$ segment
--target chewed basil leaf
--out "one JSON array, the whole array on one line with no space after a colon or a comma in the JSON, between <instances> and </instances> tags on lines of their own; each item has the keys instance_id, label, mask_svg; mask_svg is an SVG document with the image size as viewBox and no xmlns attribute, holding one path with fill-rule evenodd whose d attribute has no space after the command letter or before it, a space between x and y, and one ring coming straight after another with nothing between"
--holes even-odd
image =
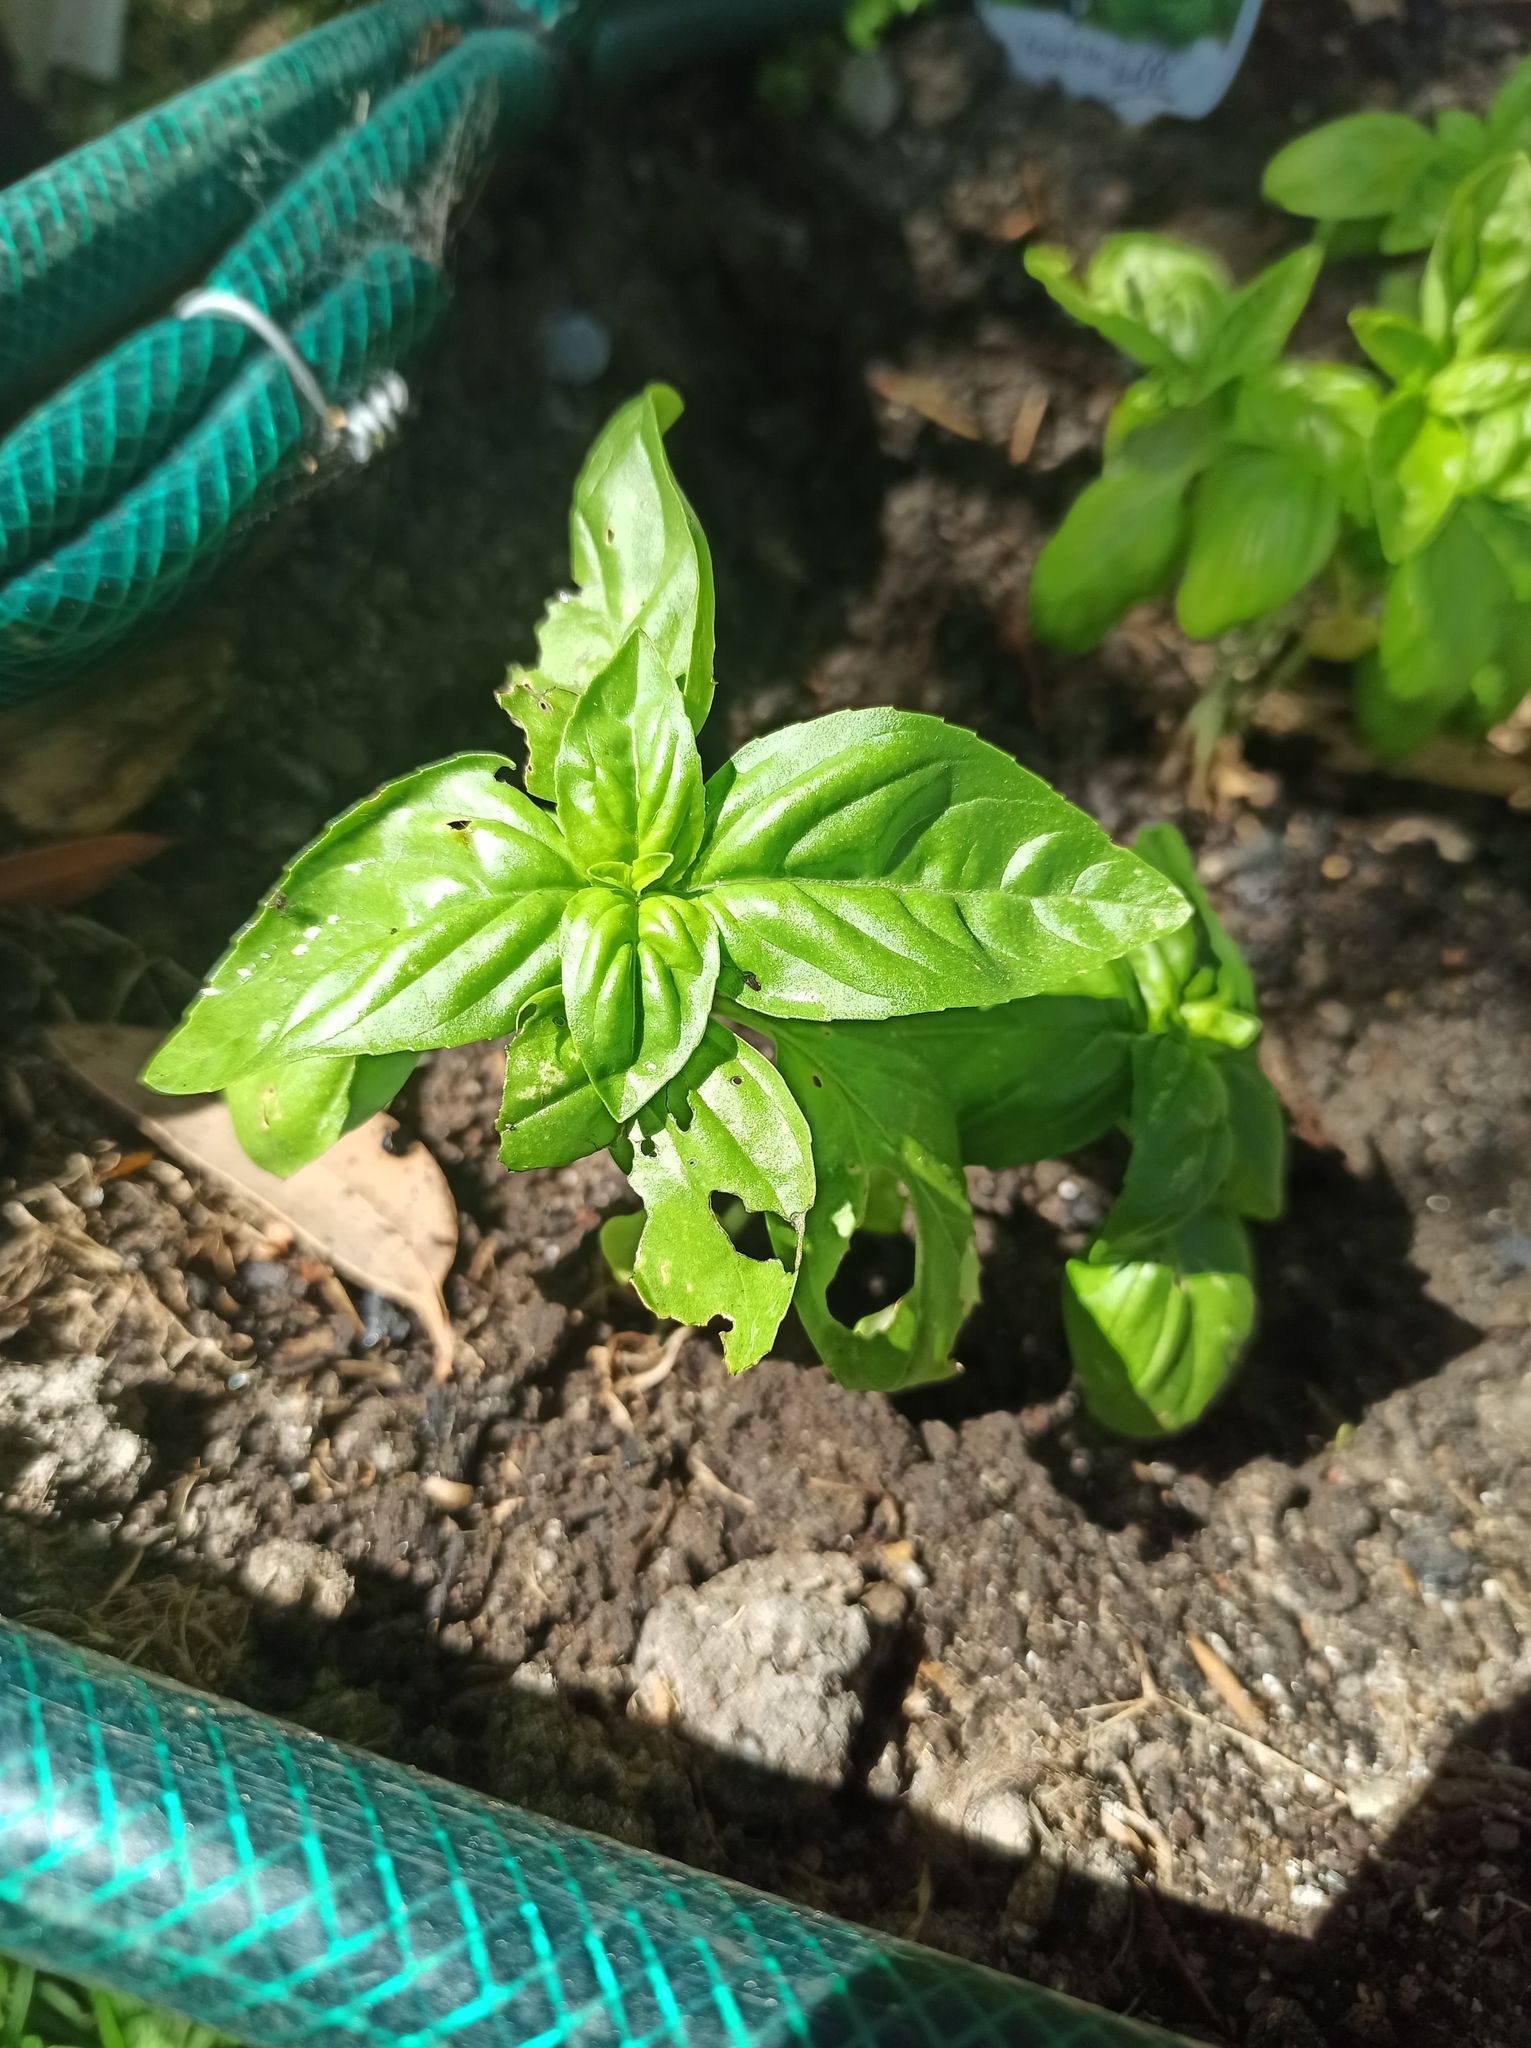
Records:
<instances>
[{"instance_id":1,"label":"chewed basil leaf","mask_svg":"<svg viewBox=\"0 0 1531 2048\"><path fill-rule=\"evenodd\" d=\"M946 1378L956 1369L951 1355L960 1329L979 1296L973 1225L951 1107L921 1058L900 1046L897 1031L884 1026L773 1024L778 1062L811 1130L818 1189L802 1237L802 1268L793 1302L824 1364L844 1386L894 1392ZM828 1297L859 1231L884 1232L907 1204L913 1224L914 1272L907 1291L846 1323ZM774 1225L782 1251L790 1249L785 1230Z\"/></svg>"},{"instance_id":2,"label":"chewed basil leaf","mask_svg":"<svg viewBox=\"0 0 1531 2048\"><path fill-rule=\"evenodd\" d=\"M723 1354L731 1372L745 1369L765 1355L792 1300L803 1219L814 1203L815 1177L809 1129L782 1078L762 1054L718 1023L712 1023L684 1070L640 1113L632 1128L629 1177L647 1212L632 1270L633 1285L652 1313L700 1326L721 1318ZM730 1196L785 1231L784 1257L752 1258L739 1251L714 1210L716 1196Z\"/></svg>"}]
</instances>

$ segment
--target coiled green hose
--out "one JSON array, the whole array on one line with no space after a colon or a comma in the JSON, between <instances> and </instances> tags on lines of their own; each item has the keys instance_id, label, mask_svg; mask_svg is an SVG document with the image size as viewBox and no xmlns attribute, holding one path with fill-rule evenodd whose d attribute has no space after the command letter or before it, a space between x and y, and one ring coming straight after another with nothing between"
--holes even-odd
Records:
<instances>
[{"instance_id":1,"label":"coiled green hose","mask_svg":"<svg viewBox=\"0 0 1531 2048\"><path fill-rule=\"evenodd\" d=\"M296 483L313 427L283 362L263 353L180 445L175 462L128 493L83 536L65 546L34 573L0 591L0 641L17 673L79 663L119 637L119 621L125 613L137 624L178 599L189 585L213 573L234 535ZM364 257L304 315L289 337L327 395L341 405L357 396L381 370L401 368L442 311L446 288L437 268L402 247L383 246Z\"/></svg>"},{"instance_id":2,"label":"coiled green hose","mask_svg":"<svg viewBox=\"0 0 1531 2048\"><path fill-rule=\"evenodd\" d=\"M485 15L484 0L394 0L362 10L181 95L0 193L0 400L42 369L102 336L153 296L186 277L290 175L292 165L354 114L359 94L380 92L431 50L433 35L473 25Z\"/></svg>"},{"instance_id":3,"label":"coiled green hose","mask_svg":"<svg viewBox=\"0 0 1531 2048\"><path fill-rule=\"evenodd\" d=\"M539 1819L15 1627L0 1624L0 1945L27 1960L146 1997L264 2048L625 2048L1152 2048L1170 2037L996 1974L900 1943Z\"/></svg>"},{"instance_id":4,"label":"coiled green hose","mask_svg":"<svg viewBox=\"0 0 1531 2048\"><path fill-rule=\"evenodd\" d=\"M208 287L235 293L278 319L372 235L414 217L426 242L432 184L445 187L480 160L508 128L540 122L556 100L556 73L549 57L527 63L524 37L503 31L471 37L426 74L395 90L364 125L334 141L232 248L206 279ZM174 443L257 344L250 330L233 322L169 318L149 324L77 377L0 444L0 573L33 563L147 471ZM436 210L443 214L449 194L444 188Z\"/></svg>"}]
</instances>

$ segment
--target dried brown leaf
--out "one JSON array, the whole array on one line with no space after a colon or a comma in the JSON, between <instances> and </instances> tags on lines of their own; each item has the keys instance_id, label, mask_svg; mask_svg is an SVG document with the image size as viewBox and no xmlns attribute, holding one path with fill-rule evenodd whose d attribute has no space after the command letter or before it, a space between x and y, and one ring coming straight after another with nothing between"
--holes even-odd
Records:
<instances>
[{"instance_id":1,"label":"dried brown leaf","mask_svg":"<svg viewBox=\"0 0 1531 2048\"><path fill-rule=\"evenodd\" d=\"M926 420L961 438L977 441L981 438L980 426L969 409L937 377L902 372L890 369L875 369L867 375L868 386L876 396L915 413Z\"/></svg>"},{"instance_id":2,"label":"dried brown leaf","mask_svg":"<svg viewBox=\"0 0 1531 2048\"><path fill-rule=\"evenodd\" d=\"M84 1084L125 1113L146 1136L169 1153L289 1226L294 1235L343 1276L414 1311L432 1341L437 1379L447 1377L453 1360L454 1335L441 1290L458 1248L456 1207L440 1167L421 1144L394 1154L384 1144L397 1125L381 1113L346 1135L328 1152L283 1181L253 1164L240 1147L221 1097L162 1097L143 1087L137 1077L160 1041L157 1032L128 1027L63 1026L49 1034L53 1052Z\"/></svg>"},{"instance_id":3,"label":"dried brown leaf","mask_svg":"<svg viewBox=\"0 0 1531 2048\"><path fill-rule=\"evenodd\" d=\"M81 903L108 885L129 868L146 862L170 844L164 837L145 833L121 832L72 839L0 856L0 906L56 908Z\"/></svg>"}]
</instances>

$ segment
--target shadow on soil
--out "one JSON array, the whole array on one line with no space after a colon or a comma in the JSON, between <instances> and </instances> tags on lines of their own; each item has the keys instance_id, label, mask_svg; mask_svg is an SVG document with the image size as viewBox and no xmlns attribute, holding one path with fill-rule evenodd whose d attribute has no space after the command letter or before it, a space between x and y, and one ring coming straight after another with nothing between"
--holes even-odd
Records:
<instances>
[{"instance_id":1,"label":"shadow on soil","mask_svg":"<svg viewBox=\"0 0 1531 2048\"><path fill-rule=\"evenodd\" d=\"M1108 1887L1070 1867L1054 1875L1043 1929L1025 1924L1037 1859L1003 1855L889 1801L809 1786L633 1719L595 1698L518 1688L507 1670L444 1655L409 1588L381 1575L362 1575L352 1613L333 1625L271 1612L222 1587L146 1567L137 1581L158 1621L132 1640L107 1639L86 1620L70 1624L54 1600L67 1584L74 1616L88 1615L121 1556L9 1520L0 1524L7 1611L184 1679L199 1678L198 1631L210 1622L244 1644L236 1669L223 1671L224 1690L251 1706L478 1788L566 1823L853 1919L859 1870L898 1864L908 1871L908 1911L884 1931L928 1940L956 1927L1002 1930L998 1951L1014 1971L1155 2019L1197 2039L1252 2048L1456 2048L1471 2009L1509 2012L1531 1966L1531 1916L1524 1902L1531 1834L1531 1697L1465 1726L1414 1803L1358 1864L1310 1939L1278 1934L1256 1922L1211 1912L1126 1879ZM867 1694L863 1753L893 1734L915 1647L896 1635L887 1640ZM1466 1838L1476 1842L1481 1888L1471 1900L1449 1893L1442 1871L1460 1872ZM1411 2016L1405 2033L1387 2019L1401 2003ZM1505 2048L1522 2048L1531 2032L1510 2030Z\"/></svg>"}]
</instances>

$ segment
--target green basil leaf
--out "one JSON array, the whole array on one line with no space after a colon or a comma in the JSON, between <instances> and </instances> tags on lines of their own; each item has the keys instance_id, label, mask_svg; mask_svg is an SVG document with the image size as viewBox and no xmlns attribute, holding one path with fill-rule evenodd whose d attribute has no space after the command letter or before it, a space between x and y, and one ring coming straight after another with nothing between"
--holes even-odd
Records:
<instances>
[{"instance_id":1,"label":"green basil leaf","mask_svg":"<svg viewBox=\"0 0 1531 2048\"><path fill-rule=\"evenodd\" d=\"M621 1128L602 1100L579 1059L562 1001L549 994L530 1007L508 1048L504 1092L497 1123L502 1164L517 1170L565 1166L611 1146Z\"/></svg>"},{"instance_id":2,"label":"green basil leaf","mask_svg":"<svg viewBox=\"0 0 1531 2048\"><path fill-rule=\"evenodd\" d=\"M707 833L687 885L717 921L728 959L748 987L750 1008L778 1017L885 1018L939 1008L984 1005L1051 990L1185 919L1186 907L1177 893L1036 777L972 734L921 714L878 709L834 714L750 743L707 786Z\"/></svg>"},{"instance_id":3,"label":"green basil leaf","mask_svg":"<svg viewBox=\"0 0 1531 2048\"><path fill-rule=\"evenodd\" d=\"M1511 593L1495 555L1460 507L1421 552L1399 565L1389 577L1376 662L1364 663L1357 680L1357 714L1368 743L1388 757L1410 752L1468 695L1473 675L1496 655Z\"/></svg>"},{"instance_id":4,"label":"green basil leaf","mask_svg":"<svg viewBox=\"0 0 1531 2048\"><path fill-rule=\"evenodd\" d=\"M700 904L671 896L634 897L598 886L573 896L565 912L561 940L563 996L575 1049L601 1101L624 1123L690 1060L706 1028L719 968L718 931Z\"/></svg>"},{"instance_id":5,"label":"green basil leaf","mask_svg":"<svg viewBox=\"0 0 1531 2048\"><path fill-rule=\"evenodd\" d=\"M1495 97L1490 110L1488 128L1490 141L1497 149L1519 149L1531 144L1531 58L1525 58L1511 70Z\"/></svg>"},{"instance_id":6,"label":"green basil leaf","mask_svg":"<svg viewBox=\"0 0 1531 2048\"><path fill-rule=\"evenodd\" d=\"M255 916L239 934L145 1074L147 1085L172 1094L223 1088L242 1075L313 1054L384 1053L460 1045L507 1031L525 999L556 981L558 921L579 880L553 817L500 778L511 766L494 755L461 755L392 782L345 813L293 862Z\"/></svg>"},{"instance_id":7,"label":"green basil leaf","mask_svg":"<svg viewBox=\"0 0 1531 2048\"><path fill-rule=\"evenodd\" d=\"M1458 187L1426 266L1420 297L1421 321L1429 335L1459 355L1480 354L1515 336L1531 290L1531 155L1494 158Z\"/></svg>"},{"instance_id":8,"label":"green basil leaf","mask_svg":"<svg viewBox=\"0 0 1531 2048\"><path fill-rule=\"evenodd\" d=\"M1216 992L1223 1003L1252 1018L1259 1013L1254 981L1241 953L1221 922L1197 874L1191 853L1179 831L1167 823L1145 827L1134 842L1134 851L1172 882L1193 907L1193 922L1175 937L1190 937L1194 947L1186 979L1206 963L1214 967ZM1134 966L1137 956L1132 955L1127 965ZM1183 993L1184 981L1175 993Z\"/></svg>"},{"instance_id":9,"label":"green basil leaf","mask_svg":"<svg viewBox=\"0 0 1531 2048\"><path fill-rule=\"evenodd\" d=\"M1524 468L1531 437L1528 433L1528 408L1523 402L1495 408L1463 423L1462 492L1469 501L1478 494L1508 492L1512 497L1516 494L1517 476Z\"/></svg>"},{"instance_id":10,"label":"green basil leaf","mask_svg":"<svg viewBox=\"0 0 1531 2048\"><path fill-rule=\"evenodd\" d=\"M952 1347L979 1294L973 1224L951 1111L922 1060L906 1051L887 1027L782 1025L772 1021L778 1063L811 1129L818 1186L802 1237L802 1264L793 1303L825 1366L843 1385L892 1393L950 1377ZM827 1294L858 1232L885 1228L907 1203L913 1223L915 1266L908 1292L847 1324L831 1311ZM773 1232L787 1249L781 1225Z\"/></svg>"},{"instance_id":11,"label":"green basil leaf","mask_svg":"<svg viewBox=\"0 0 1531 2048\"><path fill-rule=\"evenodd\" d=\"M1215 462L1197 484L1192 502L1190 544L1175 609L1182 629L1193 637L1214 638L1234 625L1272 613L1295 597L1328 563L1339 536L1340 496L1336 485L1293 457L1261 449L1232 448Z\"/></svg>"},{"instance_id":12,"label":"green basil leaf","mask_svg":"<svg viewBox=\"0 0 1531 2048\"><path fill-rule=\"evenodd\" d=\"M1134 1255L1213 1201L1233 1162L1228 1096L1218 1056L1200 1046L1168 1035L1143 1036L1134 1041L1131 1128L1133 1147L1122 1190L1101 1231L1116 1256Z\"/></svg>"},{"instance_id":13,"label":"green basil leaf","mask_svg":"<svg viewBox=\"0 0 1531 2048\"><path fill-rule=\"evenodd\" d=\"M1420 385L1434 375L1446 359L1445 352L1414 319L1401 313L1380 308L1359 308L1349 315L1350 328L1361 348L1393 382L1405 387Z\"/></svg>"},{"instance_id":14,"label":"green basil leaf","mask_svg":"<svg viewBox=\"0 0 1531 2048\"><path fill-rule=\"evenodd\" d=\"M1073 319L1094 329L1131 359L1152 370L1171 370L1194 358L1227 290L1226 273L1209 252L1156 235L1130 234L1108 238L1093 258L1082 282L1074 279L1069 252L1051 245L1033 245L1024 256L1025 269Z\"/></svg>"},{"instance_id":15,"label":"green basil leaf","mask_svg":"<svg viewBox=\"0 0 1531 2048\"><path fill-rule=\"evenodd\" d=\"M1231 295L1204 352L1202 389L1213 389L1277 359L1305 308L1322 264L1322 250L1315 242L1288 253Z\"/></svg>"},{"instance_id":16,"label":"green basil leaf","mask_svg":"<svg viewBox=\"0 0 1531 2048\"><path fill-rule=\"evenodd\" d=\"M1122 1122L1130 1111L1132 1078L1131 1051L1135 1027L1131 1009L1119 995L1041 995L987 1010L950 1010L870 1028L919 1057L956 1116L959 1151L964 1163L1000 1169L1063 1155L1095 1141Z\"/></svg>"},{"instance_id":17,"label":"green basil leaf","mask_svg":"<svg viewBox=\"0 0 1531 2048\"><path fill-rule=\"evenodd\" d=\"M559 821L572 857L590 873L596 866L618 865L630 871L641 861L645 880L663 878L673 887L688 869L700 839L703 819L702 771L696 743L677 688L648 641L636 632L575 702L565 727L555 771Z\"/></svg>"},{"instance_id":18,"label":"green basil leaf","mask_svg":"<svg viewBox=\"0 0 1531 2048\"><path fill-rule=\"evenodd\" d=\"M1381 407L1373 434L1370 453L1372 492L1380 541L1388 560L1398 563L1419 551L1446 518L1463 484L1466 445L1460 428L1430 412L1422 396L1402 392Z\"/></svg>"},{"instance_id":19,"label":"green basil leaf","mask_svg":"<svg viewBox=\"0 0 1531 2048\"><path fill-rule=\"evenodd\" d=\"M1461 419L1502 406L1531 399L1531 352L1519 350L1495 352L1451 361L1435 373L1429 384L1429 401L1433 410L1450 418Z\"/></svg>"},{"instance_id":20,"label":"green basil leaf","mask_svg":"<svg viewBox=\"0 0 1531 2048\"><path fill-rule=\"evenodd\" d=\"M225 1100L239 1144L255 1164L284 1179L322 1154L345 1133L388 1105L401 1089L416 1065L416 1054L403 1052L375 1058L304 1059L244 1076L225 1089Z\"/></svg>"},{"instance_id":21,"label":"green basil leaf","mask_svg":"<svg viewBox=\"0 0 1531 2048\"><path fill-rule=\"evenodd\" d=\"M1124 469L1107 473L1084 489L1040 554L1034 568L1029 599L1031 625L1038 638L1067 652L1093 649L1129 610L1169 589L1180 559L1187 524L1184 481L1175 475Z\"/></svg>"},{"instance_id":22,"label":"green basil leaf","mask_svg":"<svg viewBox=\"0 0 1531 2048\"><path fill-rule=\"evenodd\" d=\"M1468 500L1462 508L1462 515L1493 554L1517 606L1531 604L1531 515L1482 499ZM1511 615L1507 622L1510 631L1517 631L1519 623Z\"/></svg>"},{"instance_id":23,"label":"green basil leaf","mask_svg":"<svg viewBox=\"0 0 1531 2048\"><path fill-rule=\"evenodd\" d=\"M1435 156L1381 228L1376 247L1381 254L1395 256L1418 254L1428 250L1435 241L1457 186L1478 161L1481 153L1465 164L1456 153L1438 147Z\"/></svg>"},{"instance_id":24,"label":"green basil leaf","mask_svg":"<svg viewBox=\"0 0 1531 2048\"><path fill-rule=\"evenodd\" d=\"M683 409L675 391L655 384L620 409L597 439L576 481L570 518L570 550L576 591L554 598L538 630L538 661L530 668L513 667L499 701L525 732L530 746L525 785L534 796L553 797L558 746L574 702L635 631L644 634L681 693L692 730L699 730L711 706L716 602L711 561L705 537L670 468L663 437Z\"/></svg>"},{"instance_id":25,"label":"green basil leaf","mask_svg":"<svg viewBox=\"0 0 1531 2048\"><path fill-rule=\"evenodd\" d=\"M632 1286L639 1242L647 1221L646 1212L641 1209L610 1217L599 1228L598 1239L602 1253L618 1286Z\"/></svg>"},{"instance_id":26,"label":"green basil leaf","mask_svg":"<svg viewBox=\"0 0 1531 2048\"><path fill-rule=\"evenodd\" d=\"M1429 167L1437 146L1424 126L1400 114L1370 110L1329 122L1288 144L1268 164L1261 183L1265 199L1294 215L1323 221L1366 220L1390 214L1404 201L1412 184Z\"/></svg>"},{"instance_id":27,"label":"green basil leaf","mask_svg":"<svg viewBox=\"0 0 1531 2048\"><path fill-rule=\"evenodd\" d=\"M1115 1259L1104 1242L1067 1264L1063 1297L1065 1329L1084 1403L1096 1420L1120 1434L1142 1438L1177 1431L1195 1422L1232 1376L1254 1328L1256 1307L1247 1234L1237 1219L1214 1210L1188 1220L1172 1236L1140 1257Z\"/></svg>"},{"instance_id":28,"label":"green basil leaf","mask_svg":"<svg viewBox=\"0 0 1531 2048\"><path fill-rule=\"evenodd\" d=\"M1374 379L1368 373L1344 365L1285 360L1253 372L1239 382L1230 433L1234 441L1282 455L1306 466L1336 485L1346 511L1359 523L1365 523L1371 508L1366 449L1377 417L1380 395Z\"/></svg>"},{"instance_id":29,"label":"green basil leaf","mask_svg":"<svg viewBox=\"0 0 1531 2048\"><path fill-rule=\"evenodd\" d=\"M1132 232L1108 236L1091 259L1086 276L1086 290L1094 306L1115 308L1144 325L1179 364L1190 364L1200 357L1229 297L1230 281L1225 267L1210 251L1157 234Z\"/></svg>"},{"instance_id":30,"label":"green basil leaf","mask_svg":"<svg viewBox=\"0 0 1531 2048\"><path fill-rule=\"evenodd\" d=\"M730 1371L742 1371L767 1353L793 1296L804 1217L814 1204L816 1178L808 1126L783 1079L761 1053L714 1022L683 1071L641 1112L635 1125L629 1177L647 1212L633 1268L633 1285L652 1313L696 1325L724 1318L723 1351ZM731 1196L784 1228L789 1261L751 1259L738 1250L713 1209L715 1195Z\"/></svg>"},{"instance_id":31,"label":"green basil leaf","mask_svg":"<svg viewBox=\"0 0 1531 2048\"><path fill-rule=\"evenodd\" d=\"M1103 443L1108 469L1113 458L1132 435L1185 411L1174 389L1174 379L1158 375L1150 375L1135 380L1116 403L1108 418Z\"/></svg>"},{"instance_id":32,"label":"green basil leaf","mask_svg":"<svg viewBox=\"0 0 1531 2048\"><path fill-rule=\"evenodd\" d=\"M1219 1071L1226 1092L1232 1148L1231 1162L1217 1197L1220 1206L1241 1216L1270 1221L1281 1215L1284 1203L1286 1158L1286 1125L1279 1097L1260 1066L1257 1054L1252 1049L1227 1053L1219 1062Z\"/></svg>"}]
</instances>

